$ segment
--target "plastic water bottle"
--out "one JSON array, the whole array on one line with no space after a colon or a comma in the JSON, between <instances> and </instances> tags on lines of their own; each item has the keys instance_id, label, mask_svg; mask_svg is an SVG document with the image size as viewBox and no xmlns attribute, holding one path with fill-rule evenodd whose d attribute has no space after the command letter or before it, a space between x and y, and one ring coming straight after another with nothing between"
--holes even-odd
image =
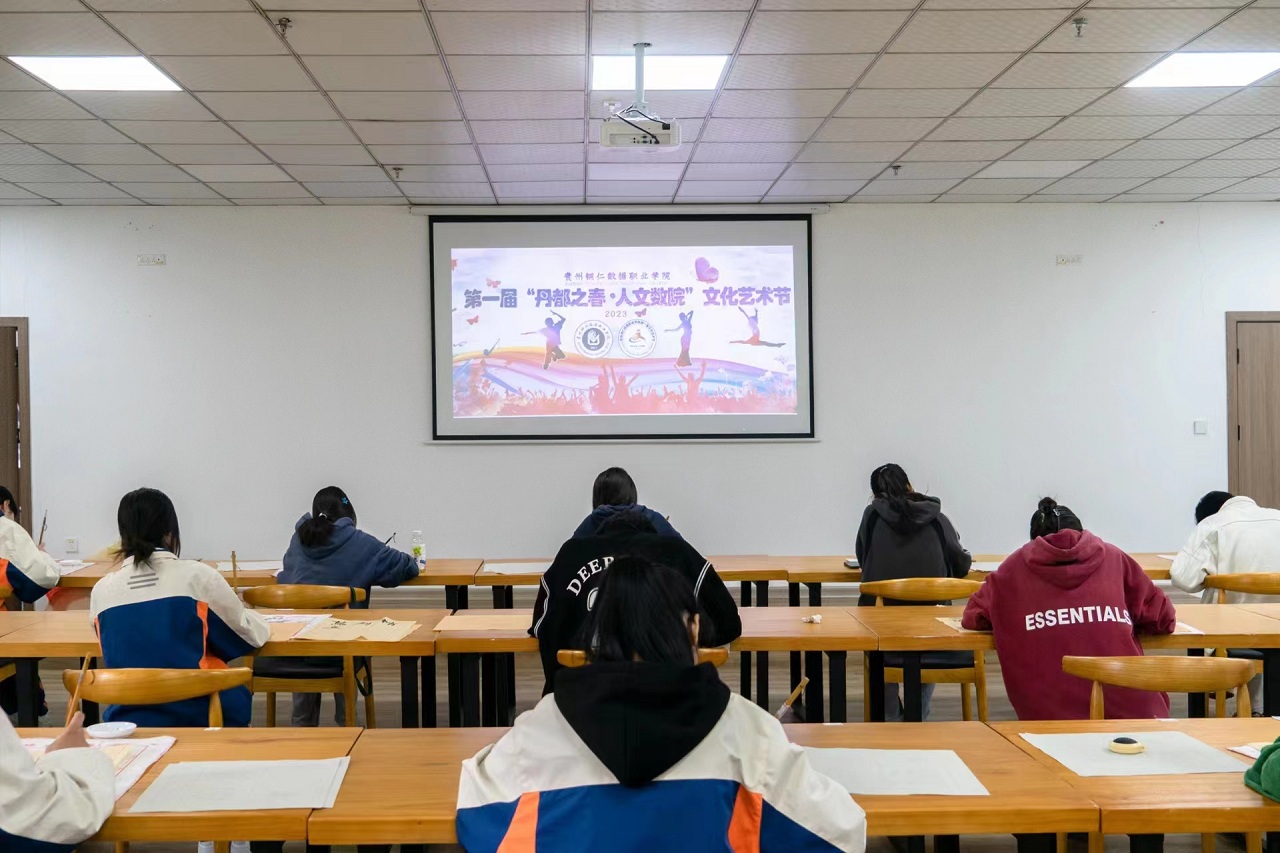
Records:
<instances>
[{"instance_id":1,"label":"plastic water bottle","mask_svg":"<svg viewBox=\"0 0 1280 853\"><path fill-rule=\"evenodd\" d=\"M422 531L415 529L412 533L411 546L412 554L420 570L424 568L426 560L425 555L425 545Z\"/></svg>"}]
</instances>

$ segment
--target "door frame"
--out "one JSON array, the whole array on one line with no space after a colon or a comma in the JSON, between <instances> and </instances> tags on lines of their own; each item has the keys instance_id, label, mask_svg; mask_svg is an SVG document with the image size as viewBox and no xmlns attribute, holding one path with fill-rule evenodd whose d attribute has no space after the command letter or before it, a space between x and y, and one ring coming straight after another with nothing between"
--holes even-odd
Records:
<instances>
[{"instance_id":1,"label":"door frame","mask_svg":"<svg viewBox=\"0 0 1280 853\"><path fill-rule=\"evenodd\" d=\"M1280 323L1280 311L1257 311L1255 312L1226 312L1226 338L1228 445L1228 490L1235 494L1238 490L1239 480L1239 452L1240 428L1236 387L1239 360L1238 339L1238 325L1242 323ZM1237 434L1234 440L1230 435L1230 427L1234 427Z\"/></svg>"},{"instance_id":2,"label":"door frame","mask_svg":"<svg viewBox=\"0 0 1280 853\"><path fill-rule=\"evenodd\" d=\"M20 523L30 534L32 530L32 517L34 512L32 500L30 376L29 366L28 317L0 317L0 327L15 327L17 332L18 360L18 400L20 416L19 491L23 505Z\"/></svg>"}]
</instances>

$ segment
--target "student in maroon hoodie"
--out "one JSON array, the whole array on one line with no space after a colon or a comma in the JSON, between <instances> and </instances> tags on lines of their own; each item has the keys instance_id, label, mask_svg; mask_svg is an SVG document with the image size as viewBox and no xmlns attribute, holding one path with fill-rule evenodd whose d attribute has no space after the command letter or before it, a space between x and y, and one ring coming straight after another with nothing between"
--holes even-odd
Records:
<instances>
[{"instance_id":1,"label":"student in maroon hoodie","mask_svg":"<svg viewBox=\"0 0 1280 853\"><path fill-rule=\"evenodd\" d=\"M1063 656L1140 656L1143 652L1135 634L1169 634L1175 629L1175 607L1128 555L1085 530L1071 510L1045 497L1031 520L1031 541L1005 560L968 602L961 623L970 630L992 630L1009 698L1020 720L1088 719L1091 682L1062 672ZM1105 712L1109 719L1168 717L1169 707L1166 694L1111 687L1105 687Z\"/></svg>"}]
</instances>

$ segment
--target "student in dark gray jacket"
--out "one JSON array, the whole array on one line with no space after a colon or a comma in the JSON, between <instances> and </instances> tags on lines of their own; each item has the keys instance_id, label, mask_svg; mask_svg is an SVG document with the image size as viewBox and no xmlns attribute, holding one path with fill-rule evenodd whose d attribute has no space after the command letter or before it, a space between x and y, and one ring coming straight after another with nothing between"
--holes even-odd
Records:
<instances>
[{"instance_id":1,"label":"student in dark gray jacket","mask_svg":"<svg viewBox=\"0 0 1280 853\"><path fill-rule=\"evenodd\" d=\"M942 513L940 499L915 492L903 467L890 463L873 470L870 479L872 501L863 514L856 542L856 551L864 582L917 577L963 577L968 574L973 558L961 545L958 534L948 518ZM973 665L970 654L932 653L925 656L925 665L945 666L953 662L958 665L964 660ZM885 691L885 719L890 721L902 718L902 707L897 690ZM923 686L923 714L927 718L934 685ZM875 605L874 596L861 595L859 606ZM886 666L901 666L891 655L886 657Z\"/></svg>"}]
</instances>

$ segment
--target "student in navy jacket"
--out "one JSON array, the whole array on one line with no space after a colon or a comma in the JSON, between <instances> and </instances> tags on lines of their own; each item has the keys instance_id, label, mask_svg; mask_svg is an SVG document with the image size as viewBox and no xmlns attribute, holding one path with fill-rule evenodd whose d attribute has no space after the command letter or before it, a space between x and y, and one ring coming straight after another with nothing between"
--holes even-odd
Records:
<instances>
[{"instance_id":1,"label":"student in navy jacket","mask_svg":"<svg viewBox=\"0 0 1280 853\"><path fill-rule=\"evenodd\" d=\"M283 569L278 578L279 583L341 586L362 589L366 592L366 601L351 606L365 608L373 585L388 588L396 587L418 575L419 568L413 556L388 546L356 527L356 512L347 494L335 485L316 492L311 512L303 515L295 525L295 531L283 561ZM289 677L285 672L321 678L331 671L341 672L342 660L327 658L264 658L255 663L255 670L266 676ZM294 693L292 721L295 726L318 726L320 694ZM336 695L336 721L339 726L346 725L344 704Z\"/></svg>"},{"instance_id":2,"label":"student in navy jacket","mask_svg":"<svg viewBox=\"0 0 1280 853\"><path fill-rule=\"evenodd\" d=\"M639 512L649 520L659 535L680 538L680 535L662 514L638 503L638 492L634 481L625 469L618 467L611 467L600 473L594 482L592 494L593 511L576 529L571 538L580 539L595 536L609 519L622 512Z\"/></svg>"}]
</instances>

